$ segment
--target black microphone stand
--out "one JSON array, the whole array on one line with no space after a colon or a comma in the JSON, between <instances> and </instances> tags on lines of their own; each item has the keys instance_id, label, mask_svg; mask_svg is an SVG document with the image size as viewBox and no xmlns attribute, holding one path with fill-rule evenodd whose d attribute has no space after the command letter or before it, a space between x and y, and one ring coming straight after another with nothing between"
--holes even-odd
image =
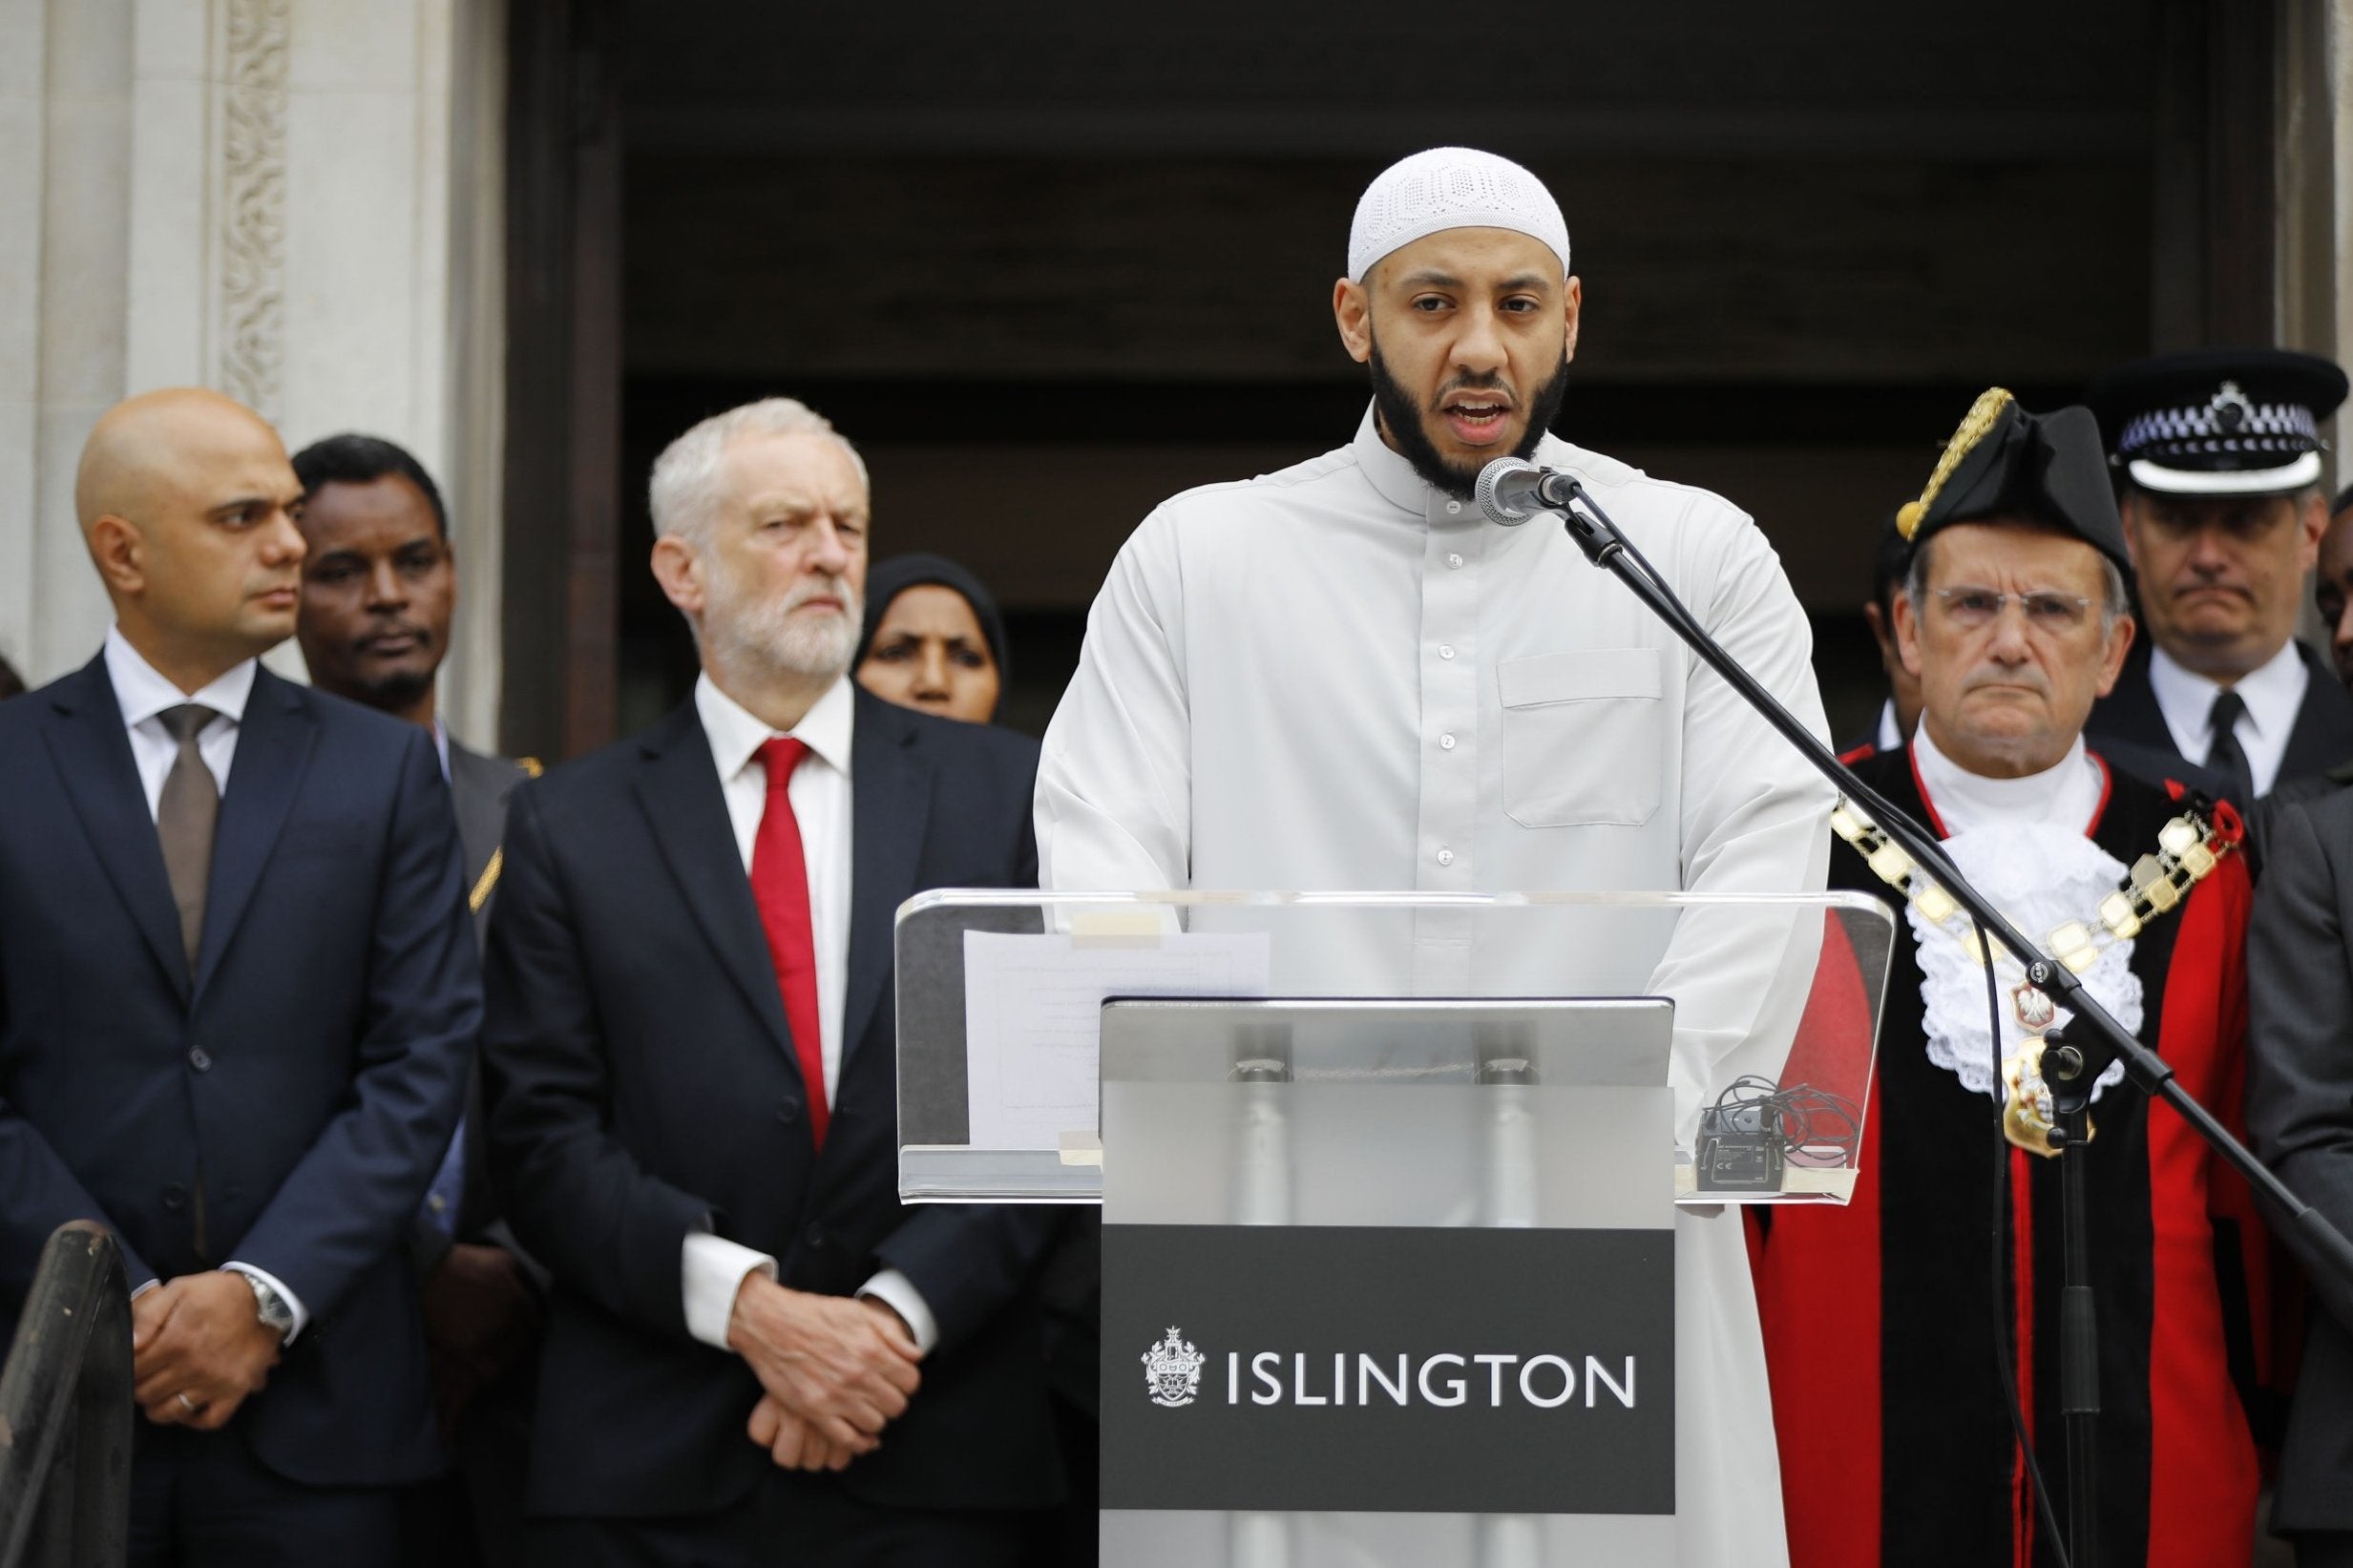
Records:
<instances>
[{"instance_id":1,"label":"black microphone stand","mask_svg":"<svg viewBox=\"0 0 2353 1568\"><path fill-rule=\"evenodd\" d=\"M1537 493L1540 504L1558 511L1567 533L1591 561L1622 581L1821 774L1934 878L1981 927L2025 964L2027 982L2074 1013L2069 1031L2088 1045L2047 1035L2046 1062L2059 1121L2056 1143L2062 1162L2063 1283L2059 1380L2068 1433L2069 1560L2079 1568L2096 1568L2096 1427L2099 1411L2096 1326L2089 1267L2089 1210L2080 1151L2088 1138L2090 1092L2110 1056L2124 1062L2127 1076L2147 1096L2167 1102L2283 1220L2279 1233L2308 1272L2313 1290L2341 1322L2353 1324L2353 1245L2319 1210L2302 1202L2179 1084L2168 1063L2142 1045L2097 1002L2075 972L2041 951L1958 872L1933 835L1866 785L1713 639L1573 476L1553 472Z\"/></svg>"},{"instance_id":2,"label":"black microphone stand","mask_svg":"<svg viewBox=\"0 0 2353 1568\"><path fill-rule=\"evenodd\" d=\"M2064 1039L2065 1030L2052 1030L2047 1036L2043 1063L2057 1120L2052 1139L2061 1161L2062 1223L2062 1285L2059 1358L2060 1406L2066 1432L2069 1493L2068 1507L2070 1562L2092 1568L2099 1560L2096 1497L2098 1419L2100 1412L2096 1312L2089 1261L2090 1209L2084 1151L2091 1133L2089 1112L2092 1089L2107 1065L2097 1046L2082 1049Z\"/></svg>"}]
</instances>

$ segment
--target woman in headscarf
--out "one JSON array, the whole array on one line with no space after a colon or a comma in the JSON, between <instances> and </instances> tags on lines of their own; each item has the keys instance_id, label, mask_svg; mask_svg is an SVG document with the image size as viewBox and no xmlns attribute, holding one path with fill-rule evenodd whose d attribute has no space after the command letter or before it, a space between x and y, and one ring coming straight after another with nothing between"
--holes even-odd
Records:
<instances>
[{"instance_id":1,"label":"woman in headscarf","mask_svg":"<svg viewBox=\"0 0 2353 1568\"><path fill-rule=\"evenodd\" d=\"M869 568L863 637L853 665L858 683L874 696L899 705L970 722L986 722L993 717L1009 673L1004 627L995 600L977 577L956 562L935 554L911 554L893 557Z\"/></svg>"}]
</instances>

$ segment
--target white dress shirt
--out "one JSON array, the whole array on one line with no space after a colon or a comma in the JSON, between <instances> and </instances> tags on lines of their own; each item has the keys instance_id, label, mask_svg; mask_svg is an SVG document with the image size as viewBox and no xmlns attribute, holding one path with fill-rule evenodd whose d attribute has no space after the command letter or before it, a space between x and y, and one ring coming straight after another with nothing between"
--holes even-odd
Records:
<instances>
[{"instance_id":1,"label":"white dress shirt","mask_svg":"<svg viewBox=\"0 0 2353 1568\"><path fill-rule=\"evenodd\" d=\"M1124 544L1091 612L1081 664L1046 733L1035 809L1042 884L1050 889L1819 891L1825 881L1831 791L1735 695L1546 516L1507 529L1426 485L1366 416L1351 445L1275 474L1186 492L1158 508ZM1569 942L1557 923L1488 922L1439 909L1328 933L1311 983L1328 994L1670 994L1678 1000L1671 1080L1680 1127L1759 1041L1777 1073L1810 979L1820 926L1760 942L1755 921L1582 919ZM1676 1218L1680 1562L1777 1568L1787 1560L1760 1331L1737 1212ZM1704 622L1818 737L1824 728L1805 618L1771 549L1751 520L1722 500L1547 436L1534 460L1574 472ZM1301 947L1292 932L1275 953L1277 993Z\"/></svg>"},{"instance_id":2,"label":"white dress shirt","mask_svg":"<svg viewBox=\"0 0 2353 1568\"><path fill-rule=\"evenodd\" d=\"M760 747L781 733L803 742L809 751L788 783L787 792L800 833L809 886L826 1104L834 1104L840 1070L851 897L851 743L855 699L848 676L836 680L789 731L777 732L731 698L705 674L698 679L693 698L716 765L741 860L748 876L767 796L767 769ZM688 1235L683 1254L686 1324L697 1340L725 1349L734 1298L746 1275L755 1269L776 1279L776 1259L711 1233ZM928 1352L937 1341L936 1322L914 1284L897 1270L882 1270L858 1292L882 1299L908 1324L919 1349Z\"/></svg>"},{"instance_id":3,"label":"white dress shirt","mask_svg":"<svg viewBox=\"0 0 2353 1568\"><path fill-rule=\"evenodd\" d=\"M133 648L116 625L109 629L103 650L106 670L120 707L152 820L158 815L163 785L179 755L179 745L159 718L167 709L192 702L213 708L220 714L199 733L199 750L221 794L225 796L243 712L256 678L257 660L245 659L194 694L183 693Z\"/></svg>"},{"instance_id":4,"label":"white dress shirt","mask_svg":"<svg viewBox=\"0 0 2353 1568\"><path fill-rule=\"evenodd\" d=\"M2273 789L2311 675L2292 638L2274 657L2239 679L2234 687L2246 705L2235 731L2247 759L2256 794L2260 797ZM2150 665L2151 688L2177 749L2184 759L2203 765L2213 742L2210 712L2222 685L2175 662L2161 647L2153 647Z\"/></svg>"},{"instance_id":5,"label":"white dress shirt","mask_svg":"<svg viewBox=\"0 0 2353 1568\"><path fill-rule=\"evenodd\" d=\"M187 695L152 666L127 640L117 625L110 626L103 646L103 661L119 706L152 821L158 815L161 791L179 754L179 746L159 718L168 709L192 701L214 709L220 714L199 732L198 749L222 798L226 796L242 716L256 678L257 660L245 659L195 693ZM294 1321L284 1342L291 1345L307 1324L309 1314L301 1300L279 1278L253 1265L232 1260L221 1266L267 1284L290 1308ZM158 1287L159 1281L150 1281L134 1295Z\"/></svg>"}]
</instances>

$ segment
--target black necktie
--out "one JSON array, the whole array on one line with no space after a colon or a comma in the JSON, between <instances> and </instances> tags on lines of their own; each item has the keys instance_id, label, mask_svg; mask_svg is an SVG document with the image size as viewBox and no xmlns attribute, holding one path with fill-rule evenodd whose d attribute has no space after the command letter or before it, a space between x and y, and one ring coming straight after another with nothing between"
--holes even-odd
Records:
<instances>
[{"instance_id":1,"label":"black necktie","mask_svg":"<svg viewBox=\"0 0 2353 1568\"><path fill-rule=\"evenodd\" d=\"M199 955L220 797L216 781L201 756L198 737L218 712L202 704L185 703L164 710L159 720L178 743L178 755L162 787L158 805L158 827L167 872L179 913L187 961L193 973Z\"/></svg>"},{"instance_id":2,"label":"black necktie","mask_svg":"<svg viewBox=\"0 0 2353 1568\"><path fill-rule=\"evenodd\" d=\"M2251 806L2256 796L2250 763L2235 731L2246 710L2243 699L2235 690L2225 689L2216 696L2210 711L2211 742L2204 765L2231 782L2233 805Z\"/></svg>"}]
</instances>

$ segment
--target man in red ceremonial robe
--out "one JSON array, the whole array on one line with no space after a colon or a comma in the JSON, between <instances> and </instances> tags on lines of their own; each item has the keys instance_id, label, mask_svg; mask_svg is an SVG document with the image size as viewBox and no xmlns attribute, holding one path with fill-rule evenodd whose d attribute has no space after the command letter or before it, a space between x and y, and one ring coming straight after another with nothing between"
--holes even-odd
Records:
<instances>
[{"instance_id":1,"label":"man in red ceremonial robe","mask_svg":"<svg viewBox=\"0 0 2353 1568\"><path fill-rule=\"evenodd\" d=\"M2005 1060L2068 1019L2006 953L1995 959L1998 1046L1967 916L1886 883L1851 843L1834 847L1830 886L1880 893L1900 911L1859 1181L1850 1205L1758 1212L1756 1274L1780 1446L1792 1560L1811 1568L2056 1562L2032 1495L2003 1389L2005 1360L2061 1521L2070 1487L2059 1399L2060 1162L2004 1139ZM2188 1091L2233 1123L2239 1118L2246 1007L2242 946L2251 895L2234 812L2198 802L2197 839L2223 852L2183 898L2163 910L2142 898L2138 930L2103 922L2102 902L2132 886L2143 856L2171 865L2159 835L2195 807L2185 792L2140 784L2086 748L2080 731L2093 701L2113 684L2132 638L2125 548L2092 416L2075 408L2038 417L1989 392L1956 435L1921 502L1905 510L1916 552L1896 617L1902 659L1922 683L1923 720L1911 744L1861 762L1864 782L1941 836L1954 864L2032 940L2076 925L2098 950L2082 973L2092 995L2173 1066ZM2244 1398L2261 1360L2260 1244L2244 1189L2172 1110L2151 1102L2112 1066L2101 1077L2086 1160L2099 1343L2098 1509L2103 1562L2210 1568L2249 1561L2258 1480Z\"/></svg>"}]
</instances>

